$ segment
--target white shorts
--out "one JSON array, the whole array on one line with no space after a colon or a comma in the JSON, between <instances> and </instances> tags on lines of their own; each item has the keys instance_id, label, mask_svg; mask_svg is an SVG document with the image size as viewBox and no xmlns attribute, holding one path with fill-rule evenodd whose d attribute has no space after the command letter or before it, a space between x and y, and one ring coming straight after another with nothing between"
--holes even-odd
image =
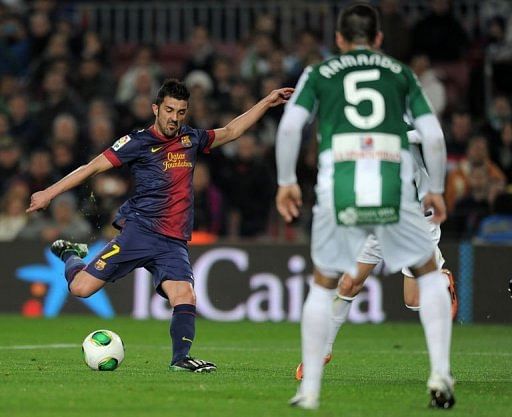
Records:
<instances>
[{"instance_id":1,"label":"white shorts","mask_svg":"<svg viewBox=\"0 0 512 417\"><path fill-rule=\"evenodd\" d=\"M382 261L382 254L379 243L375 235L371 234L367 238L362 251L357 259L357 262L361 263L377 265ZM436 263L439 270L443 267L445 260L438 246L441 235L441 230L439 225L432 222L432 216L430 216L425 218L428 222L433 243L436 245L435 252ZM412 272L406 267L402 268L403 274L409 277L413 277Z\"/></svg>"},{"instance_id":2,"label":"white shorts","mask_svg":"<svg viewBox=\"0 0 512 417\"><path fill-rule=\"evenodd\" d=\"M354 226L339 226L335 220L335 211L326 207L317 205L313 209L313 219L311 245L311 254L314 265L326 277L338 278L343 271L355 276L357 272L357 262L372 263L376 264L383 260L391 273L408 266L423 266L436 252L436 244L433 239L430 225L427 221L418 203L403 203L400 212L400 221L394 224L358 227ZM372 240L371 233L375 236Z\"/></svg>"}]
</instances>

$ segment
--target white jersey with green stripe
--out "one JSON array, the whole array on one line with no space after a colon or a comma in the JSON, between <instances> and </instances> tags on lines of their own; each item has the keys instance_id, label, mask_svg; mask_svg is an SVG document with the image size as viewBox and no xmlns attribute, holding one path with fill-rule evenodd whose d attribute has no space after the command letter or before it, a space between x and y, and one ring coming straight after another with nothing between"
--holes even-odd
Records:
<instances>
[{"instance_id":1,"label":"white jersey with green stripe","mask_svg":"<svg viewBox=\"0 0 512 417\"><path fill-rule=\"evenodd\" d=\"M404 114L412 120L433 112L416 78L409 67L383 54L366 49L356 49L306 69L301 77L291 101L295 105L304 107L308 112L317 114L319 130L319 169L317 185L318 204L334 205L338 224L353 225L387 224L398 222L400 206L404 201L415 201L416 193L412 184L414 170L407 137L408 126L404 120Z\"/></svg>"}]
</instances>

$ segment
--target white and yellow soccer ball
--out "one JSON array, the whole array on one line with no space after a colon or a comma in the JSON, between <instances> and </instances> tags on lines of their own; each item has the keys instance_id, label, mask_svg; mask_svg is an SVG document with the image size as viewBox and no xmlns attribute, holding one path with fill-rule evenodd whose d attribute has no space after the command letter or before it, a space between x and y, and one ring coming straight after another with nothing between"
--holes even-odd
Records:
<instances>
[{"instance_id":1,"label":"white and yellow soccer ball","mask_svg":"<svg viewBox=\"0 0 512 417\"><path fill-rule=\"evenodd\" d=\"M93 370L110 371L117 369L122 362L125 354L124 349L124 345L119 335L112 331L108 330L96 330L87 335L82 344L82 350L85 363Z\"/></svg>"}]
</instances>

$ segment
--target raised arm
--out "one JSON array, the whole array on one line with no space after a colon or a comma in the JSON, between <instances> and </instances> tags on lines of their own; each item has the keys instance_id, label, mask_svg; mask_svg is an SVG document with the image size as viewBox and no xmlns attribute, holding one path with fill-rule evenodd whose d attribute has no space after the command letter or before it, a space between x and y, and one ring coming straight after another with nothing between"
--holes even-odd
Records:
<instances>
[{"instance_id":1,"label":"raised arm","mask_svg":"<svg viewBox=\"0 0 512 417\"><path fill-rule=\"evenodd\" d=\"M53 198L77 186L90 177L98 174L112 168L113 166L111 162L101 153L87 164L81 166L54 184L42 191L34 193L31 197L30 205L26 212L29 213L47 208Z\"/></svg>"},{"instance_id":2,"label":"raised arm","mask_svg":"<svg viewBox=\"0 0 512 417\"><path fill-rule=\"evenodd\" d=\"M214 130L215 134L215 139L210 147L216 147L237 139L250 127L258 121L266 112L270 108L287 102L294 90L293 88L281 88L283 89L274 90L267 96L261 100L246 112L229 122L225 127Z\"/></svg>"}]
</instances>

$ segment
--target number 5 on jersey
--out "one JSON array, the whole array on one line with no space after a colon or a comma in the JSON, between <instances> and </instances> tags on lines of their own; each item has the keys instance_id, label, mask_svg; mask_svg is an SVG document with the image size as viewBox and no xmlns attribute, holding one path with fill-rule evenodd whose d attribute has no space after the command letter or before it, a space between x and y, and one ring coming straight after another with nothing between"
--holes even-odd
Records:
<instances>
[{"instance_id":1,"label":"number 5 on jersey","mask_svg":"<svg viewBox=\"0 0 512 417\"><path fill-rule=\"evenodd\" d=\"M362 82L375 81L380 80L380 70L376 69L364 70L351 72L344 77L343 82L344 92L346 101L352 105L345 106L344 113L349 122L355 127L362 129L373 129L382 123L385 117L385 101L381 93L375 89L371 88L358 88L357 84ZM372 112L366 116L362 116L358 111L356 106L366 100L371 102L372 106Z\"/></svg>"}]
</instances>

